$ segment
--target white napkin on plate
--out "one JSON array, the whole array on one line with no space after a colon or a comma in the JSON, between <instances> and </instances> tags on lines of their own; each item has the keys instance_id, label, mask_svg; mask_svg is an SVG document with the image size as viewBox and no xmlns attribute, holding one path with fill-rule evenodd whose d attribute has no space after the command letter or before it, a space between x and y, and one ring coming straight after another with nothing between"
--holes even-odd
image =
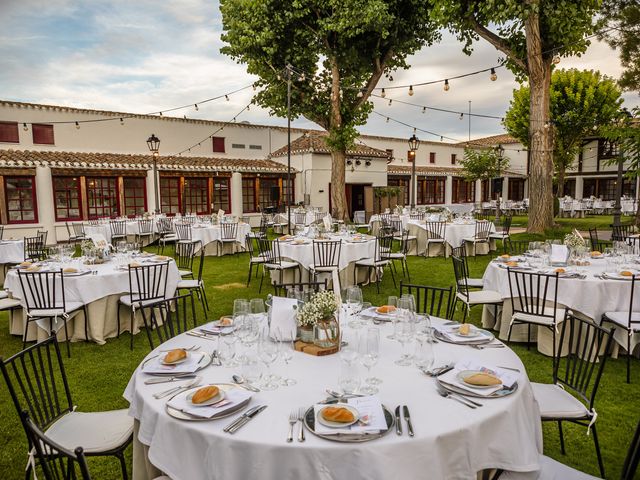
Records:
<instances>
[{"instance_id":1,"label":"white napkin on plate","mask_svg":"<svg viewBox=\"0 0 640 480\"><path fill-rule=\"evenodd\" d=\"M222 406L218 407L214 405L210 406L194 406L187 400L187 396L193 391L191 390L175 397L168 402L167 405L188 414L203 418L210 418L214 416L225 412L237 406L237 405L251 397L251 393L241 388L234 388L225 392L225 399L221 402Z\"/></svg>"},{"instance_id":2,"label":"white napkin on plate","mask_svg":"<svg viewBox=\"0 0 640 480\"><path fill-rule=\"evenodd\" d=\"M474 358L468 357L460 360L456 363L454 369L440 376L439 381L482 396L488 396L504 387L511 388L517 381L519 373L483 363ZM491 388L473 388L467 385L458 379L458 374L465 370L474 370L483 371L494 375L502 380L502 384Z\"/></svg>"},{"instance_id":3,"label":"white napkin on plate","mask_svg":"<svg viewBox=\"0 0 640 480\"><path fill-rule=\"evenodd\" d=\"M550 259L551 263L566 263L568 259L569 255L569 251L567 245L561 245L551 244L551 250Z\"/></svg>"},{"instance_id":4,"label":"white napkin on plate","mask_svg":"<svg viewBox=\"0 0 640 480\"><path fill-rule=\"evenodd\" d=\"M165 365L162 360L166 354L165 352L161 352L158 357L154 358L144 365L142 372L150 374L163 374L192 373L197 371L200 362L205 354L199 352L187 352L188 356L187 360L181 363L173 365Z\"/></svg>"},{"instance_id":5,"label":"white napkin on plate","mask_svg":"<svg viewBox=\"0 0 640 480\"><path fill-rule=\"evenodd\" d=\"M460 326L460 325L435 325L432 327L452 342L464 344L465 343L472 343L476 342L485 338L482 334L468 337L462 336L457 335L457 332ZM477 327L471 326L471 331L478 330Z\"/></svg>"},{"instance_id":6,"label":"white napkin on plate","mask_svg":"<svg viewBox=\"0 0 640 480\"><path fill-rule=\"evenodd\" d=\"M368 425L361 425L358 421L356 424L343 428L336 428L328 427L322 424L317 420L320 410L331 405L325 404L318 404L314 405L315 425L315 432L319 434L328 435L343 433L346 434L378 433L382 430L387 430L387 425L384 413L380 399L376 395L371 396L357 397L348 399L347 403L357 409L361 418L367 416L368 418Z\"/></svg>"},{"instance_id":7,"label":"white napkin on plate","mask_svg":"<svg viewBox=\"0 0 640 480\"><path fill-rule=\"evenodd\" d=\"M297 333L297 325L296 316L297 310L293 307L298 305L297 299L273 296L270 314L270 323L269 334L271 338L279 340L288 341L295 340Z\"/></svg>"},{"instance_id":8,"label":"white napkin on plate","mask_svg":"<svg viewBox=\"0 0 640 480\"><path fill-rule=\"evenodd\" d=\"M207 333L211 333L216 335L221 334L225 334L233 332L235 329L235 325L225 326L221 326L218 324L219 320L214 322L210 322L201 326L199 329L200 330Z\"/></svg>"}]
</instances>

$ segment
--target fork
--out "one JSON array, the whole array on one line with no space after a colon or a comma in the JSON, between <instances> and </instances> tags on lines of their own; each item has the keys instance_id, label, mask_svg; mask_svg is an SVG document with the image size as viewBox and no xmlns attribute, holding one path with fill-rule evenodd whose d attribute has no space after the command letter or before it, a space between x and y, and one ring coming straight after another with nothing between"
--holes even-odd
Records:
<instances>
[{"instance_id":1,"label":"fork","mask_svg":"<svg viewBox=\"0 0 640 480\"><path fill-rule=\"evenodd\" d=\"M288 421L290 425L288 434L286 439L287 443L291 443L293 440L293 433L294 427L298 420L298 415L297 413L294 409L290 414Z\"/></svg>"},{"instance_id":2,"label":"fork","mask_svg":"<svg viewBox=\"0 0 640 480\"><path fill-rule=\"evenodd\" d=\"M304 425L305 407L300 407L298 411L298 419L300 422L300 427L298 435L298 441L301 442L305 442Z\"/></svg>"},{"instance_id":3,"label":"fork","mask_svg":"<svg viewBox=\"0 0 640 480\"><path fill-rule=\"evenodd\" d=\"M472 344L470 345L471 347L476 349L481 350L489 348L504 348L504 344L500 343L495 343L497 344L479 344L481 345Z\"/></svg>"},{"instance_id":4,"label":"fork","mask_svg":"<svg viewBox=\"0 0 640 480\"><path fill-rule=\"evenodd\" d=\"M153 398L160 399L169 396L175 393L180 393L181 391L185 391L192 387L198 386L201 381L201 377L197 376L193 381L189 382L185 385L175 387L164 391L153 394Z\"/></svg>"},{"instance_id":5,"label":"fork","mask_svg":"<svg viewBox=\"0 0 640 480\"><path fill-rule=\"evenodd\" d=\"M437 382L436 385L438 392L442 397L447 398L453 399L466 406L473 409L483 406L483 405L477 402L471 400L461 395L455 394L445 389Z\"/></svg>"}]
</instances>

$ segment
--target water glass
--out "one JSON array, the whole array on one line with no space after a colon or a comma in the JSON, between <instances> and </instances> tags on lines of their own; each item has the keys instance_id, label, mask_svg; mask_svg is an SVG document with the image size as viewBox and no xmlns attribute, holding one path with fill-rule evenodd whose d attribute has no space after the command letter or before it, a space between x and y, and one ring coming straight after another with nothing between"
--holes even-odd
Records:
<instances>
[{"instance_id":1,"label":"water glass","mask_svg":"<svg viewBox=\"0 0 640 480\"><path fill-rule=\"evenodd\" d=\"M261 388L264 390L274 390L278 388L278 384L275 380L275 378L271 373L271 365L278 359L278 343L273 341L268 336L264 335L258 345L258 358L262 361L266 368L266 373L262 379Z\"/></svg>"},{"instance_id":2,"label":"water glass","mask_svg":"<svg viewBox=\"0 0 640 480\"><path fill-rule=\"evenodd\" d=\"M361 382L357 362L353 360L349 361L347 357L341 357L339 381L339 386L343 393L344 394L353 394L357 393Z\"/></svg>"},{"instance_id":3,"label":"water glass","mask_svg":"<svg viewBox=\"0 0 640 480\"><path fill-rule=\"evenodd\" d=\"M293 357L295 349L295 340L280 340L280 355L285 365L285 371L289 371L289 364ZM284 386L291 386L296 384L297 382L295 379L287 377L286 374L282 378L280 383Z\"/></svg>"},{"instance_id":4,"label":"water glass","mask_svg":"<svg viewBox=\"0 0 640 480\"><path fill-rule=\"evenodd\" d=\"M425 371L430 371L433 367L435 361L433 343L429 341L418 341L415 346L414 363L420 370Z\"/></svg>"},{"instance_id":5,"label":"water glass","mask_svg":"<svg viewBox=\"0 0 640 480\"><path fill-rule=\"evenodd\" d=\"M395 325L395 330L394 334L396 339L398 340L402 347L403 352L401 356L395 363L401 366L407 366L412 364L412 355L408 351L408 346L414 337L416 329L415 319L415 315L411 312L407 310L401 310L398 316L398 319Z\"/></svg>"},{"instance_id":6,"label":"water glass","mask_svg":"<svg viewBox=\"0 0 640 480\"><path fill-rule=\"evenodd\" d=\"M398 313L400 312L394 311L390 316L392 321L393 327L393 333L387 336L387 338L392 340L396 340L395 333L395 326L398 319ZM398 296L389 296L388 298L387 305L397 307L398 300Z\"/></svg>"},{"instance_id":7,"label":"water glass","mask_svg":"<svg viewBox=\"0 0 640 480\"><path fill-rule=\"evenodd\" d=\"M219 335L218 340L217 355L221 362L223 367L233 367L239 364L235 357L236 357L236 338L234 334L230 334L226 335Z\"/></svg>"},{"instance_id":8,"label":"water glass","mask_svg":"<svg viewBox=\"0 0 640 480\"><path fill-rule=\"evenodd\" d=\"M379 358L380 346L380 336L379 329L375 327L368 327L361 335L359 341L359 346L360 362L367 370L367 378L365 378L366 386L362 389L363 393L370 394L374 394L378 392L378 388L375 386L382 382L381 379L371 376L371 368L377 364Z\"/></svg>"}]
</instances>

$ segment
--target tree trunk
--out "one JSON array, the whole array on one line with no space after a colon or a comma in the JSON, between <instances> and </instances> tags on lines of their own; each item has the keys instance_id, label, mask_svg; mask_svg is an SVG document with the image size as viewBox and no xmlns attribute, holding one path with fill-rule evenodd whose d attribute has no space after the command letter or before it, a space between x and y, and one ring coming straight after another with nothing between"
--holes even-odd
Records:
<instances>
[{"instance_id":1,"label":"tree trunk","mask_svg":"<svg viewBox=\"0 0 640 480\"><path fill-rule=\"evenodd\" d=\"M346 152L343 150L331 151L332 160L331 167L331 191L332 215L334 219L348 220L348 209L345 188L345 168Z\"/></svg>"},{"instance_id":2,"label":"tree trunk","mask_svg":"<svg viewBox=\"0 0 640 480\"><path fill-rule=\"evenodd\" d=\"M552 130L549 125L550 109L551 58L549 54L543 54L540 33L539 18L537 14L530 14L525 23L527 50L527 62L530 86L530 125L529 129L531 157L529 176L529 204L528 233L544 233L545 229L553 227L553 162L552 158L553 144Z\"/></svg>"},{"instance_id":3,"label":"tree trunk","mask_svg":"<svg viewBox=\"0 0 640 480\"><path fill-rule=\"evenodd\" d=\"M560 168L558 171L558 175L557 196L559 199L564 197L564 188L565 172L564 168Z\"/></svg>"}]
</instances>

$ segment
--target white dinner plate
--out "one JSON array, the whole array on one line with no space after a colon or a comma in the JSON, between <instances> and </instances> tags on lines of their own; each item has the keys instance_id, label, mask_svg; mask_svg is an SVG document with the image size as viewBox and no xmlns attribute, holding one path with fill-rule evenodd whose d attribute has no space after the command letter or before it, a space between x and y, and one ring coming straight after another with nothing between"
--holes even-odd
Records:
<instances>
[{"instance_id":1,"label":"white dinner plate","mask_svg":"<svg viewBox=\"0 0 640 480\"><path fill-rule=\"evenodd\" d=\"M317 421L323 425L330 428L343 428L348 427L356 423L360 417L358 410L354 407L350 405L346 404L339 404L328 405L319 411L317 417ZM334 408L337 407L341 407L349 410L354 416L354 421L347 423L329 421L324 418L321 413L326 408Z\"/></svg>"},{"instance_id":2,"label":"white dinner plate","mask_svg":"<svg viewBox=\"0 0 640 480\"><path fill-rule=\"evenodd\" d=\"M465 379L472 375L480 373L487 373L480 370L463 370L457 374L458 379L467 387L481 390L484 389L494 388L498 385L489 385L485 386L481 385L474 385L466 382Z\"/></svg>"},{"instance_id":3,"label":"white dinner plate","mask_svg":"<svg viewBox=\"0 0 640 480\"><path fill-rule=\"evenodd\" d=\"M219 385L214 385L219 388L218 394L210 399L202 403L196 404L192 402L192 398L199 389L205 387L199 387L187 395L186 399L192 406L196 407L211 406L224 400L225 396L224 392Z\"/></svg>"},{"instance_id":4,"label":"white dinner plate","mask_svg":"<svg viewBox=\"0 0 640 480\"><path fill-rule=\"evenodd\" d=\"M459 333L459 329L458 327L458 331L454 332L455 335L462 338L475 338L481 336L482 334L478 329L474 327L470 327L469 333L465 335L466 334L463 334Z\"/></svg>"}]
</instances>

